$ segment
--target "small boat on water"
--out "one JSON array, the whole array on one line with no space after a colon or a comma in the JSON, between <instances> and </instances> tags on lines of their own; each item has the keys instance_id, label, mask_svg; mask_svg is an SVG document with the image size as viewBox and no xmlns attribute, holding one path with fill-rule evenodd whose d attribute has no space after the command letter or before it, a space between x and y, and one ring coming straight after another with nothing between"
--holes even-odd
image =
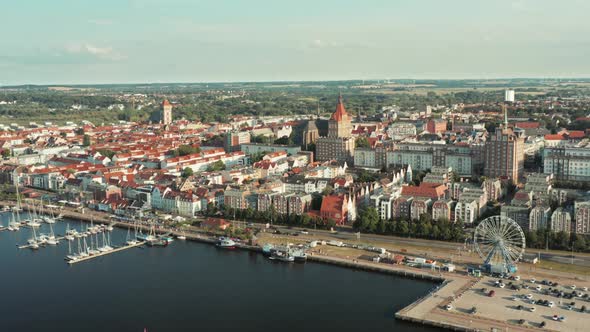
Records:
<instances>
[{"instance_id":1,"label":"small boat on water","mask_svg":"<svg viewBox=\"0 0 590 332\"><path fill-rule=\"evenodd\" d=\"M284 262L293 262L295 261L295 257L288 251L283 251L277 250L273 252L269 258L269 259Z\"/></svg>"},{"instance_id":2,"label":"small boat on water","mask_svg":"<svg viewBox=\"0 0 590 332\"><path fill-rule=\"evenodd\" d=\"M152 246L167 246L168 244L169 243L165 240L161 238L151 238L147 240L146 241L147 245Z\"/></svg>"},{"instance_id":3,"label":"small boat on water","mask_svg":"<svg viewBox=\"0 0 590 332\"><path fill-rule=\"evenodd\" d=\"M232 238L224 237L220 237L217 242L216 245L217 247L227 249L234 249L236 246L236 242L231 239Z\"/></svg>"}]
</instances>

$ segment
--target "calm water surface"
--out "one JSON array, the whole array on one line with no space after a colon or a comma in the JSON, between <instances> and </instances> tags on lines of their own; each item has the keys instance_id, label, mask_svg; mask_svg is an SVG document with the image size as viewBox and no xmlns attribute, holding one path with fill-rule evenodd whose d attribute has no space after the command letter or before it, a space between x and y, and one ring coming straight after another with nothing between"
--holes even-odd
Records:
<instances>
[{"instance_id":1,"label":"calm water surface","mask_svg":"<svg viewBox=\"0 0 590 332\"><path fill-rule=\"evenodd\" d=\"M313 263L301 264L288 264L273 262L258 254L242 251L225 251L206 244L176 241L166 248L136 248L70 266L63 259L68 251L67 241L63 241L56 247L43 247L37 251L17 249L16 244L24 244L31 237L29 229L22 228L19 232L0 232L0 268L1 274L0 331L143 331L145 327L149 332L170 331L436 331L432 329L397 321L393 317L394 313L435 287L433 283L425 282ZM72 227L80 229L84 224L71 220L65 220L54 225L56 234L64 234L67 222ZM119 245L125 241L127 231L116 228L112 235L112 244ZM7 225L9 214L1 213L2 225ZM49 226L44 223L40 231L48 234Z\"/></svg>"}]
</instances>

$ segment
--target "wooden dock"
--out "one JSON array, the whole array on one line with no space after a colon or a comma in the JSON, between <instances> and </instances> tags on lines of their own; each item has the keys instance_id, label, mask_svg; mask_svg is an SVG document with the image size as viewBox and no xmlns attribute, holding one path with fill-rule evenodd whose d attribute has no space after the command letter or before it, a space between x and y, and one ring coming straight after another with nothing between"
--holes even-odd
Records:
<instances>
[{"instance_id":1,"label":"wooden dock","mask_svg":"<svg viewBox=\"0 0 590 332\"><path fill-rule=\"evenodd\" d=\"M105 252L101 252L101 253L86 257L75 260L68 261L68 264L73 264L82 262L90 260L96 258L104 256L110 254L137 247L141 246L145 244L145 241L141 241L137 243L132 245L127 245L113 249L113 250Z\"/></svg>"}]
</instances>

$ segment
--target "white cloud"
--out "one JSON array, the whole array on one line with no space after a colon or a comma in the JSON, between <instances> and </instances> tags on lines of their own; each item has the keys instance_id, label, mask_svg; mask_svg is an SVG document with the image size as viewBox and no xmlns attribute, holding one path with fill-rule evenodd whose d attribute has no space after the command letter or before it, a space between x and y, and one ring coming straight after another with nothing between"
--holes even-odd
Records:
<instances>
[{"instance_id":1,"label":"white cloud","mask_svg":"<svg viewBox=\"0 0 590 332\"><path fill-rule=\"evenodd\" d=\"M107 60L114 60L112 61L122 60L127 57L117 52L110 46L102 47L87 43L80 44L79 42L74 44L70 44L65 47L66 52L72 54L87 55L95 57L100 59Z\"/></svg>"}]
</instances>

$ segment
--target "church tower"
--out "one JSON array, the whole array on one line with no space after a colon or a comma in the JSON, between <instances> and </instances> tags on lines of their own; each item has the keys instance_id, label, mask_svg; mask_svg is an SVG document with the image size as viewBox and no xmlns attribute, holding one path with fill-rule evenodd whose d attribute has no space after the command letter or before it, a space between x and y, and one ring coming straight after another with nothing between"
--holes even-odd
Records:
<instances>
[{"instance_id":1,"label":"church tower","mask_svg":"<svg viewBox=\"0 0 590 332\"><path fill-rule=\"evenodd\" d=\"M324 161L335 160L341 163L345 163L352 164L354 155L355 141L352 135L352 117L346 112L343 101L342 95L339 95L335 111L330 117L328 125L328 133L327 137L322 137L317 140L316 147L317 161Z\"/></svg>"},{"instance_id":2,"label":"church tower","mask_svg":"<svg viewBox=\"0 0 590 332\"><path fill-rule=\"evenodd\" d=\"M165 125L168 125L172 123L172 106L168 100L164 100L162 103L161 107L160 122Z\"/></svg>"}]
</instances>

